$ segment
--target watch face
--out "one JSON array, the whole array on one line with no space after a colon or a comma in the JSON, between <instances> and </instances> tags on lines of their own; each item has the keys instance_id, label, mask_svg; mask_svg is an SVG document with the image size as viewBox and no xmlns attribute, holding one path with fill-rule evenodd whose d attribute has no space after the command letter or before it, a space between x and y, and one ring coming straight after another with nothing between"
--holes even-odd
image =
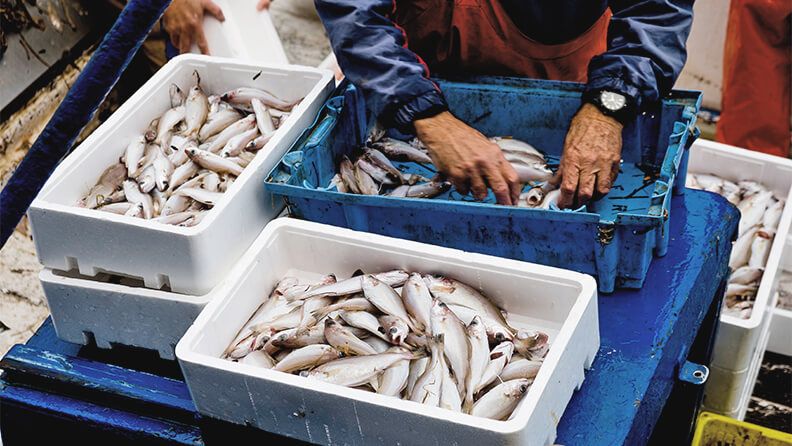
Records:
<instances>
[{"instance_id":1,"label":"watch face","mask_svg":"<svg viewBox=\"0 0 792 446\"><path fill-rule=\"evenodd\" d=\"M626 99L622 94L606 91L602 91L600 95L600 101L603 107L609 110L614 111L620 110L622 108L626 105Z\"/></svg>"}]
</instances>

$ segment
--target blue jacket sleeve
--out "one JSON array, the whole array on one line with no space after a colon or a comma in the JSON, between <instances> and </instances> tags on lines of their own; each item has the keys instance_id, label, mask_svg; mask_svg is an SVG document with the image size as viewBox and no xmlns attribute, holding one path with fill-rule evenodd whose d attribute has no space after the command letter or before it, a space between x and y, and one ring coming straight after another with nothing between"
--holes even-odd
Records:
<instances>
[{"instance_id":1,"label":"blue jacket sleeve","mask_svg":"<svg viewBox=\"0 0 792 446\"><path fill-rule=\"evenodd\" d=\"M685 44L692 24L693 0L610 0L610 6L613 13L608 32L608 50L590 61L587 90L594 91L605 89L622 93L632 99L637 109L644 103L655 101L670 91L684 65L686 58Z\"/></svg>"},{"instance_id":2,"label":"blue jacket sleeve","mask_svg":"<svg viewBox=\"0 0 792 446\"><path fill-rule=\"evenodd\" d=\"M367 105L383 123L404 130L409 130L414 120L431 115L447 108L445 101L439 89L429 78L428 69L416 54L407 48L403 31L390 20L394 5L393 0L315 0L316 7L327 31L338 62L345 75L364 92Z\"/></svg>"}]
</instances>

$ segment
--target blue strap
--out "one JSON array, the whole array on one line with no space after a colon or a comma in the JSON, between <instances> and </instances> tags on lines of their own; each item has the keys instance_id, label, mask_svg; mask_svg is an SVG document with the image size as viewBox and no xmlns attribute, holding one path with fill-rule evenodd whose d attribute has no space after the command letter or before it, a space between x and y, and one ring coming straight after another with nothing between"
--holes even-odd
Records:
<instances>
[{"instance_id":1,"label":"blue strap","mask_svg":"<svg viewBox=\"0 0 792 446\"><path fill-rule=\"evenodd\" d=\"M171 0L130 0L87 64L45 128L18 167L0 195L0 248L4 245L36 196L63 157L68 153L83 127L88 123L98 107L116 83L146 38L149 32L169 4Z\"/></svg>"}]
</instances>

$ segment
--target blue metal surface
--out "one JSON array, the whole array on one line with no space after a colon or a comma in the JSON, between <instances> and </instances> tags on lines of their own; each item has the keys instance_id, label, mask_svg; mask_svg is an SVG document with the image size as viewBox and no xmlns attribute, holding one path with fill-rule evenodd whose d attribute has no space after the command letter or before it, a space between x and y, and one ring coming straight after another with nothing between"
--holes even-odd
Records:
<instances>
[{"instance_id":1,"label":"blue metal surface","mask_svg":"<svg viewBox=\"0 0 792 446\"><path fill-rule=\"evenodd\" d=\"M653 262L642 290L619 290L611 296L601 296L598 303L601 337L601 348L579 391L575 393L559 424L557 443L567 445L637 445L647 443L672 390L693 385L677 380L680 369L687 360L707 364L725 280L731 244L737 226L738 212L721 197L701 191L689 191L671 202L675 217L671 224L668 255ZM148 435L153 439L163 438L163 425L153 424L152 418L183 428L183 423L161 418L169 411L153 408L161 398L163 406L172 405L174 395L186 396L186 389L175 367L142 352L102 351L92 347L83 347L57 340L49 320L27 344L28 350L14 349L15 371L0 378L0 428L6 436L5 446L30 444L7 439L24 439L26 429L36 434L63 417L73 421L89 419L107 429L96 431L118 430L119 436ZM213 420L200 419L193 424L201 428L201 440L208 444L227 444L229 438L244 438L249 441L287 443L283 438L273 440L273 435ZM82 375L84 360L100 360L105 363L123 366L124 370L107 367L120 378L104 380L94 385L104 396L91 392L82 393L64 383L73 380L86 383L96 382L96 375ZM665 413L686 413L689 424L696 408L665 407ZM38 422L32 425L19 422L21 413L36 413ZM27 403L19 393L31 388L40 393ZM141 395L149 405L130 404L127 395ZM141 370L171 377L164 390L162 381ZM109 408L105 420L97 402L101 401ZM671 425L684 436L686 427L678 423ZM55 365L41 359L56 354ZM70 371L71 364L80 364L75 374ZM52 375L41 372L40 367L50 368ZM129 382L140 388L131 393ZM90 367L91 373L106 376ZM685 444L679 441L658 444ZM52 435L64 435L62 430Z\"/></svg>"},{"instance_id":2,"label":"blue metal surface","mask_svg":"<svg viewBox=\"0 0 792 446\"><path fill-rule=\"evenodd\" d=\"M667 252L671 194L678 174L684 177L688 147L701 98L699 93L675 92L652 111L624 129L623 167L612 192L579 212L566 212L498 206L492 193L481 203L452 190L433 199L413 199L339 193L330 183L342 154L352 157L363 141L368 122L361 108L362 96L352 86L329 101L311 133L299 139L274 170L265 187L277 195L284 196L293 216L338 226L571 269L597 276L600 291L611 292L616 287L641 288L654 254L659 257ZM569 122L579 106L581 86L577 84L509 78L484 77L460 82L438 81L454 113L486 135L512 136L529 142L545 153L551 166L558 164ZM430 166L397 162L396 167L405 172L431 177L437 172Z\"/></svg>"},{"instance_id":3,"label":"blue metal surface","mask_svg":"<svg viewBox=\"0 0 792 446\"><path fill-rule=\"evenodd\" d=\"M0 194L0 248L4 245L20 220L61 159L68 153L81 130L89 121L98 107L115 84L171 0L130 0L85 67L48 123Z\"/></svg>"}]
</instances>

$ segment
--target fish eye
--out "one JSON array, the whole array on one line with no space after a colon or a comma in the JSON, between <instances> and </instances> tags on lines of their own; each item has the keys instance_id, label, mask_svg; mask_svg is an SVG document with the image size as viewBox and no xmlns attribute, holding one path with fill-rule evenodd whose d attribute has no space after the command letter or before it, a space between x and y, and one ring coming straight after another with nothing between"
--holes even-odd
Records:
<instances>
[{"instance_id":1,"label":"fish eye","mask_svg":"<svg viewBox=\"0 0 792 446\"><path fill-rule=\"evenodd\" d=\"M393 327L389 330L390 334L396 335L398 332L399 331L397 327Z\"/></svg>"}]
</instances>

